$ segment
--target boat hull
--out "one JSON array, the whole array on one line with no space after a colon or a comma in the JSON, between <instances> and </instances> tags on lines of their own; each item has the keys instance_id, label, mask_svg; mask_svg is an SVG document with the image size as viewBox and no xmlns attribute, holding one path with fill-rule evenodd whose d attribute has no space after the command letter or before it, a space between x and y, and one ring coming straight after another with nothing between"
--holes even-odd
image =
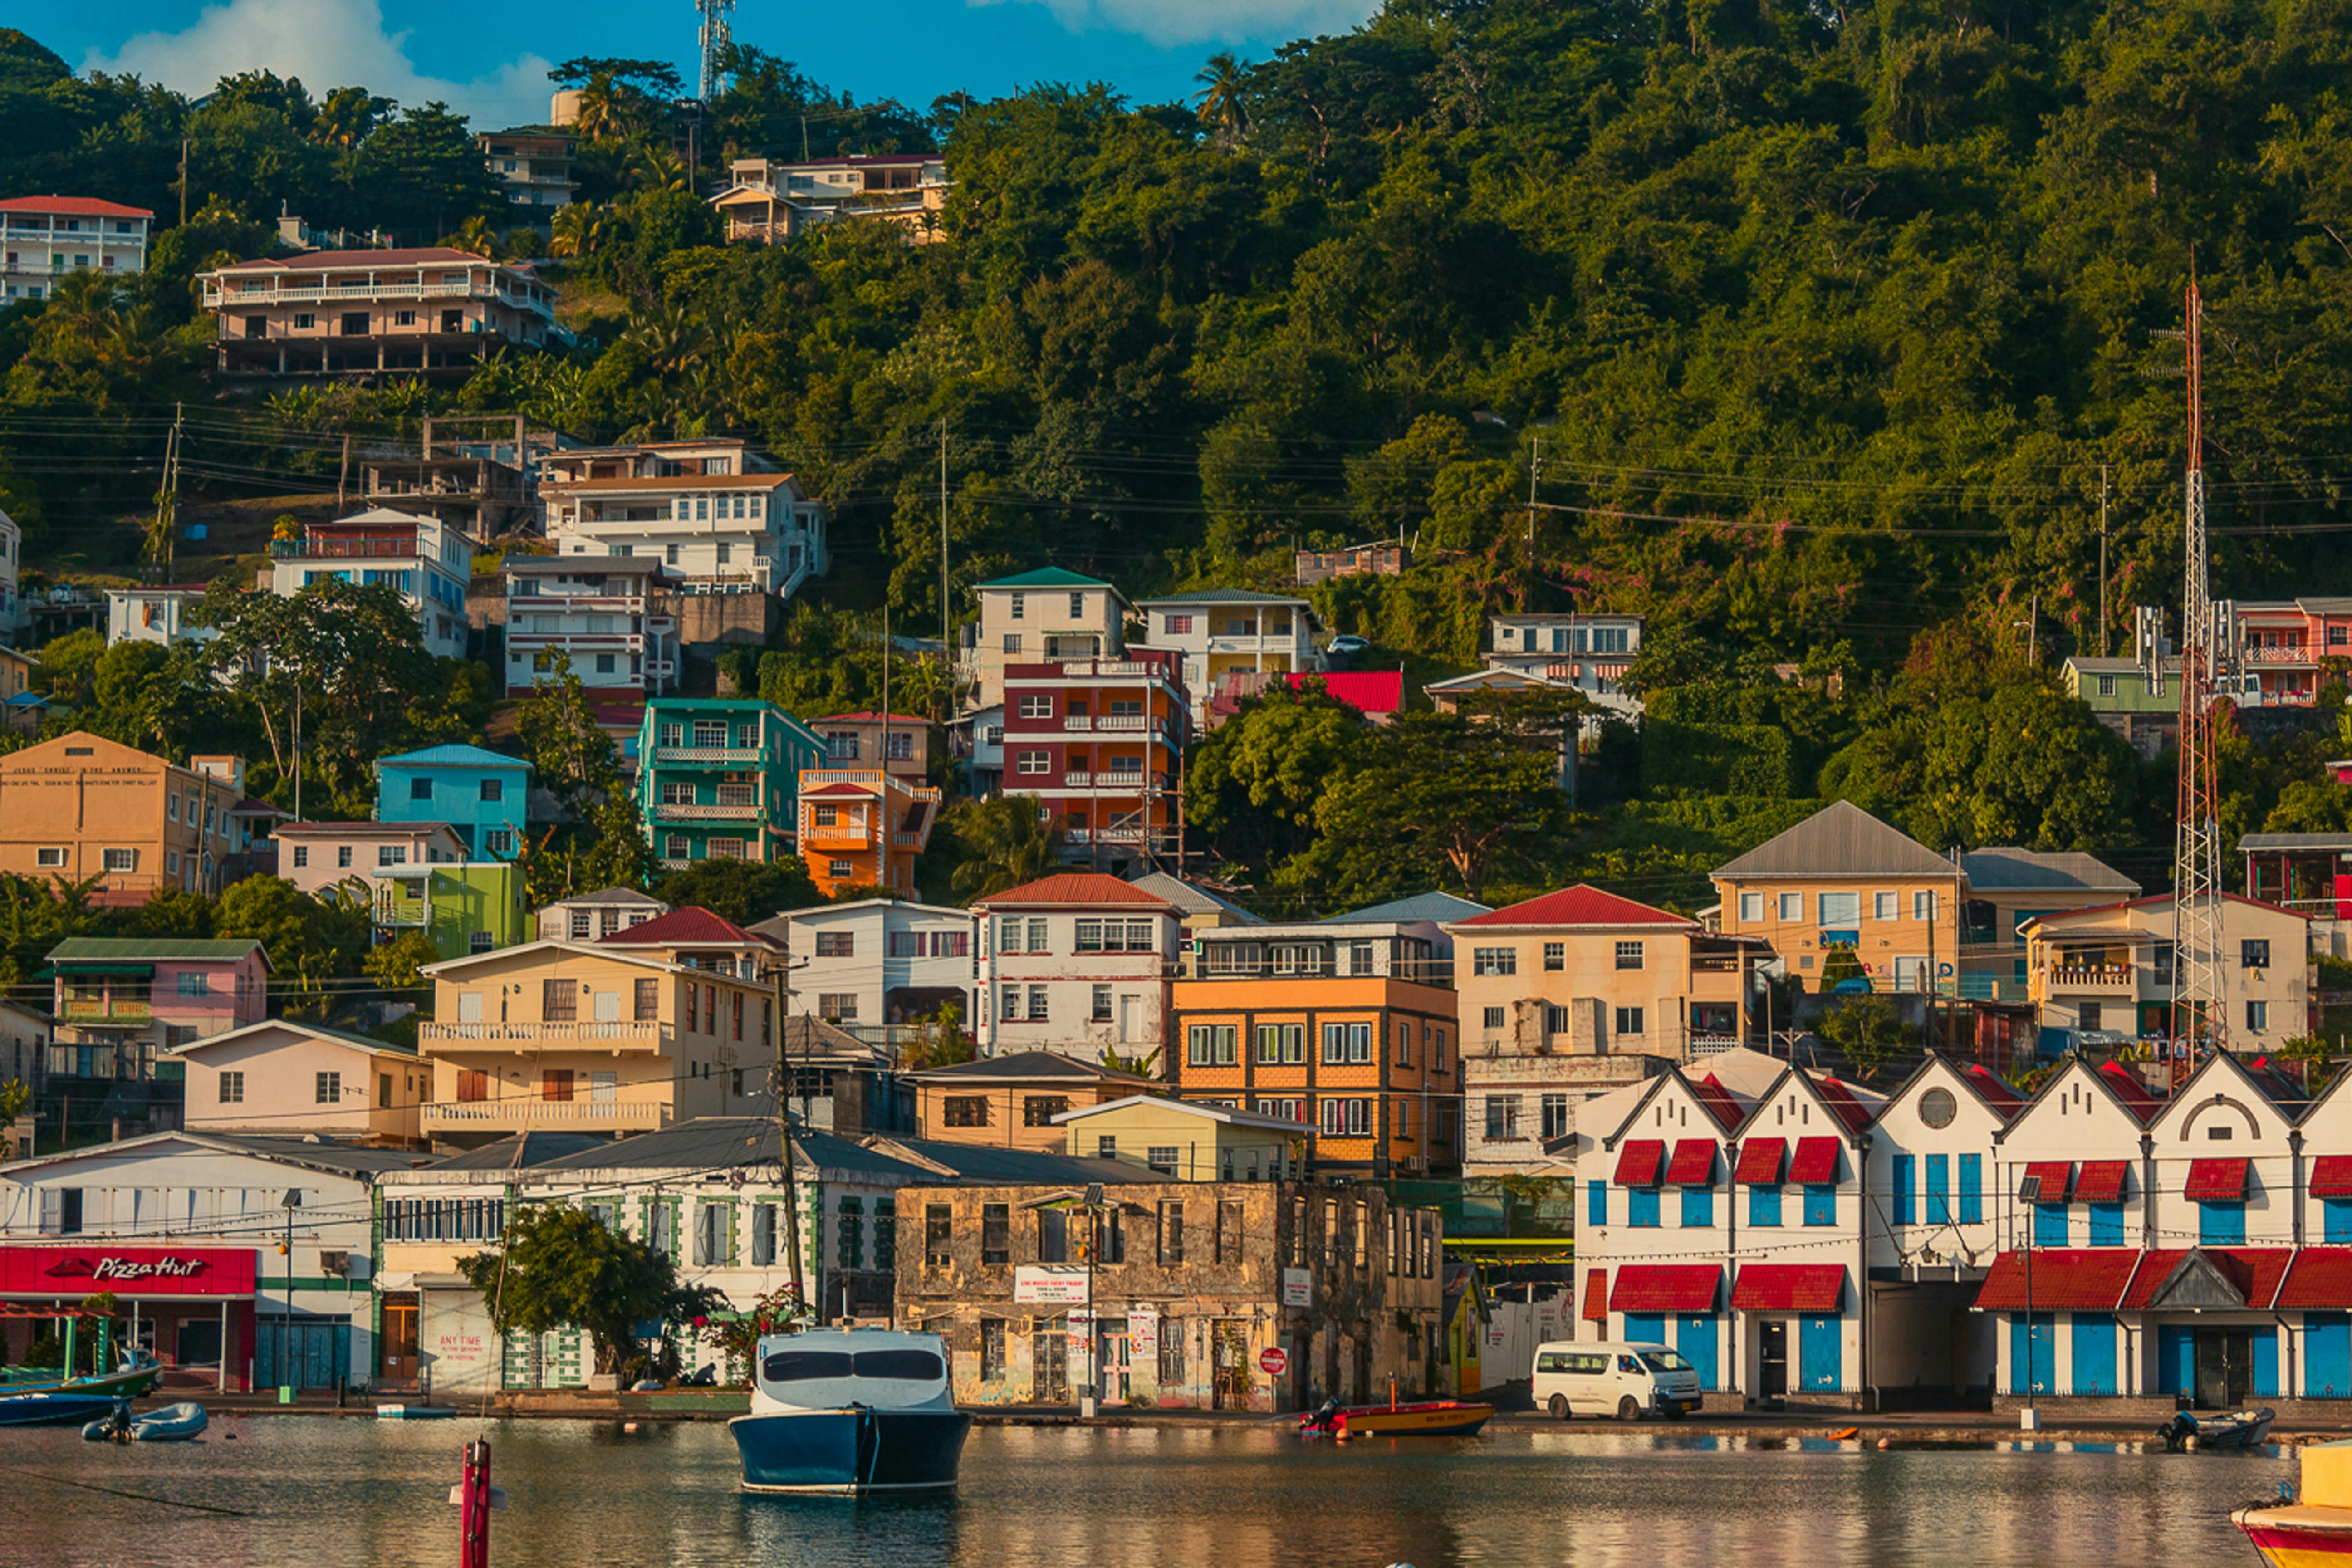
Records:
<instances>
[{"instance_id":1,"label":"boat hull","mask_svg":"<svg viewBox=\"0 0 2352 1568\"><path fill-rule=\"evenodd\" d=\"M1492 1405L1448 1401L1386 1407L1357 1407L1337 1412L1328 1428L1333 1435L1353 1437L1412 1436L1445 1436L1475 1435L1493 1415Z\"/></svg>"},{"instance_id":2,"label":"boat hull","mask_svg":"<svg viewBox=\"0 0 2352 1568\"><path fill-rule=\"evenodd\" d=\"M0 1385L0 1398L39 1393L89 1394L108 1397L134 1397L150 1392L160 1379L164 1369L159 1363L149 1363L100 1374L85 1374L69 1378L61 1375L27 1377Z\"/></svg>"},{"instance_id":3,"label":"boat hull","mask_svg":"<svg viewBox=\"0 0 2352 1568\"><path fill-rule=\"evenodd\" d=\"M730 1424L742 1460L744 1489L760 1492L835 1495L952 1489L957 1484L961 1456L972 1418L957 1410L884 1410L856 1408L757 1414L734 1418Z\"/></svg>"},{"instance_id":4,"label":"boat hull","mask_svg":"<svg viewBox=\"0 0 2352 1568\"><path fill-rule=\"evenodd\" d=\"M77 1392L42 1393L0 1397L0 1427L80 1425L112 1412L117 1400L114 1394Z\"/></svg>"},{"instance_id":5,"label":"boat hull","mask_svg":"<svg viewBox=\"0 0 2352 1568\"><path fill-rule=\"evenodd\" d=\"M2270 1568L2340 1568L2352 1563L2352 1510L2326 1507L2287 1505L2241 1510L2231 1516Z\"/></svg>"}]
</instances>

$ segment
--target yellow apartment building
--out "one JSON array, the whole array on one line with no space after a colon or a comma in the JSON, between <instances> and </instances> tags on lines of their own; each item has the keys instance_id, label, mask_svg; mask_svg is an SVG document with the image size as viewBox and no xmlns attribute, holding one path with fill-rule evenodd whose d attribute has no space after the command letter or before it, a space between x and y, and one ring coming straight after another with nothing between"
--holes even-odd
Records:
<instances>
[{"instance_id":1,"label":"yellow apartment building","mask_svg":"<svg viewBox=\"0 0 2352 1568\"><path fill-rule=\"evenodd\" d=\"M435 987L434 1019L419 1026L419 1048L433 1067L433 1089L422 1119L425 1133L436 1141L468 1148L518 1132L544 1130L616 1135L655 1130L699 1116L748 1114L763 1105L776 1053L773 991L764 981L677 964L658 956L569 942L543 941L428 965Z\"/></svg>"},{"instance_id":2,"label":"yellow apartment building","mask_svg":"<svg viewBox=\"0 0 2352 1568\"><path fill-rule=\"evenodd\" d=\"M142 903L159 888L174 887L210 897L221 891L221 861L235 847L228 814L241 795L230 783L87 732L76 731L0 757L0 871L42 880L102 879L96 902L119 905Z\"/></svg>"},{"instance_id":3,"label":"yellow apartment building","mask_svg":"<svg viewBox=\"0 0 2352 1568\"><path fill-rule=\"evenodd\" d=\"M1875 993L1927 992L1934 975L1943 994L1956 994L1966 877L1960 865L1912 839L1849 802L1840 801L1711 873L1722 900L1720 927L1725 934L1762 939L1808 992L1820 992L1822 965L1835 949L1850 949Z\"/></svg>"}]
</instances>

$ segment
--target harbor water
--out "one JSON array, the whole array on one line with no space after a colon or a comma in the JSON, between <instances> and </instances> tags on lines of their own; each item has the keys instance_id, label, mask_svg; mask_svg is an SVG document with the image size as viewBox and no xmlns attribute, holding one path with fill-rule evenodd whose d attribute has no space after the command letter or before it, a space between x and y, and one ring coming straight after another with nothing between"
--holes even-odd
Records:
<instances>
[{"instance_id":1,"label":"harbor water","mask_svg":"<svg viewBox=\"0 0 2352 1568\"><path fill-rule=\"evenodd\" d=\"M300 1564L304 1568L444 1568L456 1560L457 1511L446 1501L465 1440L486 1432L509 1506L494 1516L491 1561L500 1568L629 1564L657 1568L1165 1568L1169 1565L1570 1564L1589 1568L1738 1563L1746 1568L1968 1563L1972 1568L2204 1568L2254 1560L2225 1516L2233 1505L2272 1496L2294 1468L2275 1448L2246 1456L2171 1455L2137 1444L1871 1449L1853 1443L1704 1437L1578 1425L1500 1425L1480 1438L1312 1443L1276 1425L1105 1428L981 1426L971 1436L959 1496L923 1501L793 1500L740 1493L734 1446L723 1424L660 1425L625 1435L615 1423L446 1421L407 1425L292 1415L216 1420L204 1442L152 1447L85 1444L73 1430L19 1431L0 1437L0 1559L10 1568L121 1568Z\"/></svg>"}]
</instances>

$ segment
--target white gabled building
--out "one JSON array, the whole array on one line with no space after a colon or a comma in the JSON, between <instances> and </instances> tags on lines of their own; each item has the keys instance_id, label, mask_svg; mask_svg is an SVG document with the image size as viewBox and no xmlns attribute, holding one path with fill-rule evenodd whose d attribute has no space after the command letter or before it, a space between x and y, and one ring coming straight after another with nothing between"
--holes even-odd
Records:
<instances>
[{"instance_id":1,"label":"white gabled building","mask_svg":"<svg viewBox=\"0 0 2352 1568\"><path fill-rule=\"evenodd\" d=\"M1108 1047L1132 1058L1165 1045L1181 929L1178 909L1116 877L1096 872L1063 872L979 900L971 906L981 921L982 967L975 1012L982 1054L992 1056L1047 1049L1092 1064Z\"/></svg>"},{"instance_id":2,"label":"white gabled building","mask_svg":"<svg viewBox=\"0 0 2352 1568\"><path fill-rule=\"evenodd\" d=\"M866 1040L887 1041L893 1029L908 1030L950 1005L957 1007L968 1033L975 1028L975 915L965 910L880 899L787 910L750 929L783 943L792 966L794 1011L813 1015Z\"/></svg>"},{"instance_id":3,"label":"white gabled building","mask_svg":"<svg viewBox=\"0 0 2352 1568\"><path fill-rule=\"evenodd\" d=\"M757 592L786 598L829 566L825 508L788 474L774 472L739 438L552 451L541 458L539 475L544 529L561 556L632 556L658 565L688 593Z\"/></svg>"}]
</instances>

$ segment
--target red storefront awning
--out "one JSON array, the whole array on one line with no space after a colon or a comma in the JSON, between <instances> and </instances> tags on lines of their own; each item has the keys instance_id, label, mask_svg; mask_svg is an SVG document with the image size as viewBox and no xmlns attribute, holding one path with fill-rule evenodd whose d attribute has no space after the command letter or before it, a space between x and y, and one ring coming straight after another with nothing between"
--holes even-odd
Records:
<instances>
[{"instance_id":1,"label":"red storefront awning","mask_svg":"<svg viewBox=\"0 0 2352 1568\"><path fill-rule=\"evenodd\" d=\"M2082 1163L2074 1194L2075 1200L2090 1204L2114 1204L2123 1201L2129 1166L2129 1161L2091 1161Z\"/></svg>"},{"instance_id":2,"label":"red storefront awning","mask_svg":"<svg viewBox=\"0 0 2352 1568\"><path fill-rule=\"evenodd\" d=\"M1617 1184L1638 1187L1658 1185L1665 1154L1665 1145L1662 1140L1635 1139L1627 1141L1622 1145L1614 1179Z\"/></svg>"},{"instance_id":3,"label":"red storefront awning","mask_svg":"<svg viewBox=\"0 0 2352 1568\"><path fill-rule=\"evenodd\" d=\"M1583 1321L1605 1323L1608 1314L1608 1269L1595 1268L1588 1272L1580 1316Z\"/></svg>"},{"instance_id":4,"label":"red storefront awning","mask_svg":"<svg viewBox=\"0 0 2352 1568\"><path fill-rule=\"evenodd\" d=\"M1748 1264L1738 1268L1731 1303L1736 1310L1834 1313L1842 1309L1847 1270L1843 1264Z\"/></svg>"},{"instance_id":5,"label":"red storefront awning","mask_svg":"<svg viewBox=\"0 0 2352 1568\"><path fill-rule=\"evenodd\" d=\"M2135 1248L2035 1248L2032 1259L2031 1304L2032 1311L2066 1310L2103 1311L2116 1309L2143 1255ZM2026 1255L2014 1251L1999 1254L1980 1289L1975 1305L1980 1310L2024 1310L2028 1307Z\"/></svg>"},{"instance_id":6,"label":"red storefront awning","mask_svg":"<svg viewBox=\"0 0 2352 1568\"><path fill-rule=\"evenodd\" d=\"M1735 1178L1738 1184L1779 1184L1787 1150L1787 1141L1776 1138L1750 1138L1742 1146Z\"/></svg>"},{"instance_id":7,"label":"red storefront awning","mask_svg":"<svg viewBox=\"0 0 2352 1568\"><path fill-rule=\"evenodd\" d=\"M2311 1195L2321 1198L2352 1196L2352 1155L2322 1155L2315 1160L2310 1184Z\"/></svg>"},{"instance_id":8,"label":"red storefront awning","mask_svg":"<svg viewBox=\"0 0 2352 1568\"><path fill-rule=\"evenodd\" d=\"M2240 1202L2244 1200L2251 1162L2248 1158L2192 1160L2185 1195L2191 1202Z\"/></svg>"},{"instance_id":9,"label":"red storefront awning","mask_svg":"<svg viewBox=\"0 0 2352 1568\"><path fill-rule=\"evenodd\" d=\"M1665 1178L1666 1184L1687 1187L1705 1187L1713 1185L1717 1144L1712 1139L1684 1139L1676 1142Z\"/></svg>"},{"instance_id":10,"label":"red storefront awning","mask_svg":"<svg viewBox=\"0 0 2352 1568\"><path fill-rule=\"evenodd\" d=\"M2342 1310L2352 1306L2352 1247L2308 1247L2300 1250L2293 1260L2274 1304L2277 1310Z\"/></svg>"},{"instance_id":11,"label":"red storefront awning","mask_svg":"<svg viewBox=\"0 0 2352 1568\"><path fill-rule=\"evenodd\" d=\"M1610 1301L1611 1309L1619 1312L1654 1313L1706 1313L1715 1310L1723 1272L1719 1265L1620 1265Z\"/></svg>"},{"instance_id":12,"label":"red storefront awning","mask_svg":"<svg viewBox=\"0 0 2352 1568\"><path fill-rule=\"evenodd\" d=\"M77 1300L102 1291L142 1300L238 1297L251 1298L256 1289L257 1253L253 1247L95 1245L0 1246L0 1296Z\"/></svg>"},{"instance_id":13,"label":"red storefront awning","mask_svg":"<svg viewBox=\"0 0 2352 1568\"><path fill-rule=\"evenodd\" d=\"M1836 1182L1841 1140L1827 1136L1801 1138L1797 1141L1789 1177L1792 1183L1808 1185L1832 1184Z\"/></svg>"},{"instance_id":14,"label":"red storefront awning","mask_svg":"<svg viewBox=\"0 0 2352 1568\"><path fill-rule=\"evenodd\" d=\"M2073 1162L2032 1162L2026 1165L2022 1175L2040 1179L2038 1202L2043 1204L2063 1204L2069 1201L2074 1173Z\"/></svg>"}]
</instances>

